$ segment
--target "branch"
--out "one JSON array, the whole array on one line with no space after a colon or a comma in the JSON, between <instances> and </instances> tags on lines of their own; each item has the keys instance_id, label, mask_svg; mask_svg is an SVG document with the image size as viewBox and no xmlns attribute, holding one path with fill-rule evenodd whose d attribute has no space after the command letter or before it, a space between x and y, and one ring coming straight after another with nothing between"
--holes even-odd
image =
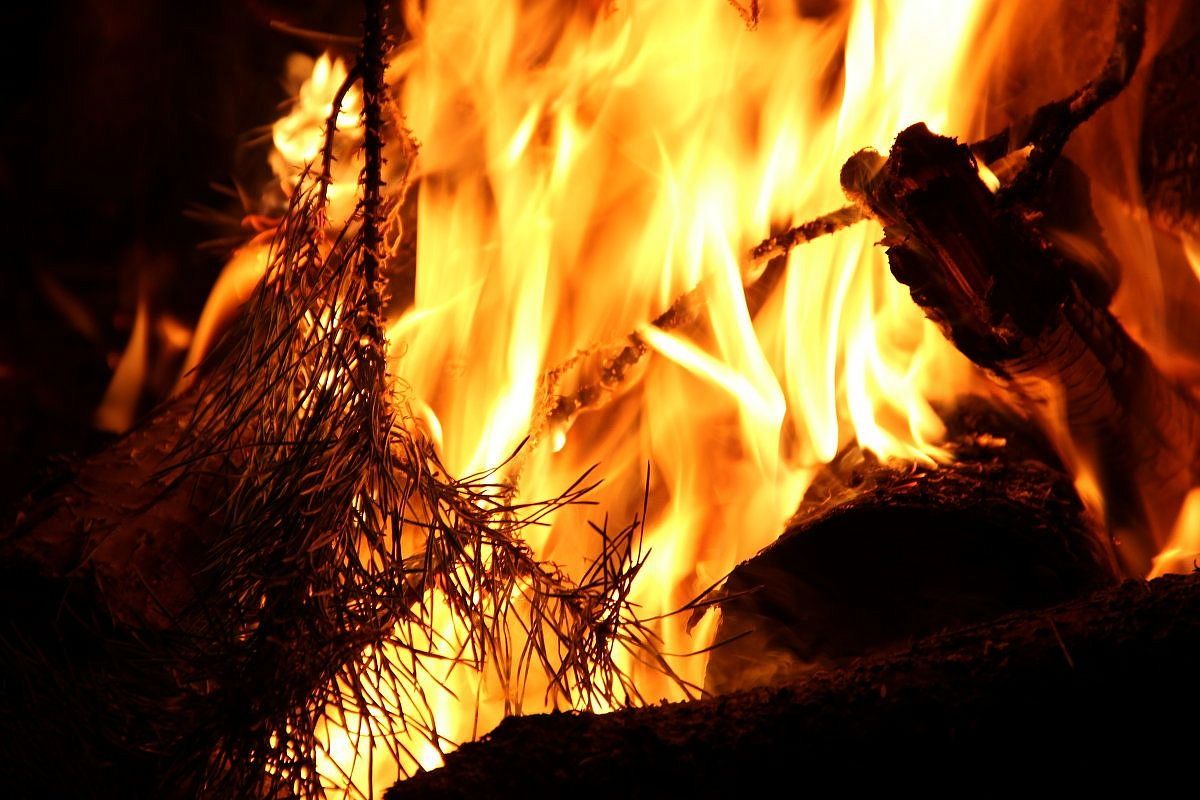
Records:
<instances>
[{"instance_id":1,"label":"branch","mask_svg":"<svg viewBox=\"0 0 1200 800\"><path fill-rule=\"evenodd\" d=\"M383 130L384 124L382 106L385 101L384 73L387 46L384 25L385 0L367 0L362 47L359 64L362 74L363 87L364 165L363 171L362 228L363 248L362 267L367 285L366 310L370 317L368 334L383 351L382 300L379 284L379 271L382 246L382 226L385 218L383 194Z\"/></svg>"},{"instance_id":2,"label":"branch","mask_svg":"<svg viewBox=\"0 0 1200 800\"><path fill-rule=\"evenodd\" d=\"M322 208L326 205L328 198L328 188L332 181L332 167L334 160L334 148L337 129L337 121L346 97L350 89L360 78L359 64L355 63L349 70L345 78L334 96L331 106L331 111L326 123L322 151L322 171L319 178L319 202Z\"/></svg>"},{"instance_id":3,"label":"branch","mask_svg":"<svg viewBox=\"0 0 1200 800\"><path fill-rule=\"evenodd\" d=\"M1098 75L1068 96L1043 106L1029 119L1008 127L972 146L973 150L987 162L995 161L1010 153L1025 147L1031 148L1026 165L998 195L1004 204L1026 202L1040 191L1050 171L1073 132L1126 87L1135 72L1144 48L1146 0L1120 0L1117 10L1116 27L1112 49Z\"/></svg>"},{"instance_id":4,"label":"branch","mask_svg":"<svg viewBox=\"0 0 1200 800\"><path fill-rule=\"evenodd\" d=\"M972 151L993 167L1003 161L1004 167L993 170L1009 181L1001 191L1001 200L1012 203L1028 199L1039 191L1072 132L1126 87L1136 68L1144 45L1145 0L1120 0L1114 45L1099 75L1068 96L1043 106L1031 119L1009 127L971 146ZM868 217L854 204L821 215L762 241L748 254L751 266L769 262L762 275L744 285L752 316L764 304L786 271L786 254L793 248L855 224ZM640 362L649 348L641 336L634 331L615 357L604 368L599 379L585 385L569 395L555 397L542 420L535 420L531 427L535 435L547 425L561 426L622 384L633 367ZM696 322L704 306L703 290L698 285L680 297L650 324L668 331ZM543 374L543 384L553 386L578 360L579 355ZM1032 148L1022 163L1010 163L1009 156L1028 145ZM1024 128L1024 135L1014 133Z\"/></svg>"}]
</instances>

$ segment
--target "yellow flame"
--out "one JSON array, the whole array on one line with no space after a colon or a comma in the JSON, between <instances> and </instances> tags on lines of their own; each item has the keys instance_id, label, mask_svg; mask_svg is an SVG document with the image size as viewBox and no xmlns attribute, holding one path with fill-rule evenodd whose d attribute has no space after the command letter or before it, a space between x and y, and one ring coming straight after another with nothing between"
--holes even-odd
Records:
<instances>
[{"instance_id":1,"label":"yellow flame","mask_svg":"<svg viewBox=\"0 0 1200 800\"><path fill-rule=\"evenodd\" d=\"M1186 573L1200 568L1200 488L1195 488L1188 494L1172 535L1164 548L1154 560L1148 579L1171 573Z\"/></svg>"},{"instance_id":2,"label":"yellow flame","mask_svg":"<svg viewBox=\"0 0 1200 800\"><path fill-rule=\"evenodd\" d=\"M751 269L743 255L776 224L806 219L845 203L836 180L842 161L863 145L885 149L900 128L919 119L944 132L969 137L988 64L976 47L979 21L995 3L855 2L823 21L798 16L788 4L773 6L753 33L723 3L655 0L601 14L557 3L430 2L405 8L410 40L394 63L406 122L420 142L415 304L392 329L397 357L393 368L437 425L445 463L460 475L501 462L537 423L539 379L546 369L638 330L660 360L637 374L610 405L584 416L532 453L522 471L522 497L551 496L596 461L610 479L595 498L614 513L639 506L645 464L654 473L645 566L632 595L647 616L676 608L774 538L816 469L854 438L879 455L938 461L942 426L930 402L959 394L972 378L964 363L891 278L875 241L880 231L864 225L791 254L785 286L752 318L742 289ZM494 725L504 707L493 688L478 676L440 709L439 731L460 740ZM587 561L590 543L579 535L584 512L567 511L532 542L539 554L574 568ZM705 332L665 331L644 324L694 285L703 284ZM683 619L657 623L666 651L689 652L710 643L711 619L688 632ZM663 677L630 662L642 691L652 697L680 697ZM684 677L702 684L704 659L679 664ZM540 706L536 689L526 696L526 711Z\"/></svg>"},{"instance_id":3,"label":"yellow flame","mask_svg":"<svg viewBox=\"0 0 1200 800\"><path fill-rule=\"evenodd\" d=\"M234 253L216 280L199 318L185 361L180 385L207 354L253 291L267 269L268 244L264 237L260 237Z\"/></svg>"},{"instance_id":4,"label":"yellow flame","mask_svg":"<svg viewBox=\"0 0 1200 800\"><path fill-rule=\"evenodd\" d=\"M1189 236L1183 236L1183 250L1188 263L1196 277L1197 281L1200 282L1200 242Z\"/></svg>"},{"instance_id":5,"label":"yellow flame","mask_svg":"<svg viewBox=\"0 0 1200 800\"><path fill-rule=\"evenodd\" d=\"M311 165L321 169L320 157L325 140L325 130L338 91L346 79L349 70L343 61L325 54L313 61L305 56L298 54L291 57L288 70L294 82L299 82L295 103L289 113L277 121L272 128L273 152L269 161L286 195L295 187L302 170ZM361 164L358 160L336 158L333 167L334 181L329 190L330 209L329 215L332 220L344 220L352 210L355 199L354 189ZM361 90L353 85L346 93L337 116L338 147L334 158L353 151L361 139Z\"/></svg>"},{"instance_id":6,"label":"yellow flame","mask_svg":"<svg viewBox=\"0 0 1200 800\"><path fill-rule=\"evenodd\" d=\"M849 0L820 19L801 14L792 2L768 3L754 32L722 1L638 0L620 4L477 0L410 0L403 9L409 37L389 65L398 108L421 147L412 175L417 184L417 254L413 305L391 323L392 373L403 379L410 418L432 438L451 472L461 475L496 467L540 424L543 374L556 365L578 361L550 391L569 392L604 370L610 346L636 330L652 352L605 403L537 441L522 461L520 498L552 497L597 462L608 480L592 498L615 517L641 510L646 465L651 472L645 563L630 596L647 617L676 609L775 538L820 466L854 441L877 455L931 463L949 459L939 444L945 430L933 407L971 388L978 378L887 272L876 225L866 224L814 241L788 255L786 279L764 306L752 314L743 291L752 269L743 254L777 227L811 218L846 203L836 179L846 158L864 146L885 151L898 130L917 121L966 141L978 138L991 75L1019 19L1015 4L995 0ZM534 684L523 698L508 698L495 680L450 662L420 687L442 737L459 742L490 729L514 705L530 711L567 701ZM275 167L285 192L295 186L296 169L315 160L345 65L324 56L313 64L293 110L275 126ZM327 719L327 744L320 770L333 788L394 775L395 765L370 763L370 716ZM538 556L577 570L594 555L594 545L581 534L587 510L567 509L529 539ZM693 628L674 616L654 623L667 653L703 650L712 640L711 614ZM704 297L702 319L687 329L665 330L648 324L677 297L698 285ZM431 603L431 652L450 655L466 638L446 611ZM248 248L236 258L218 296L236 295L261 272L261 249ZM678 686L618 652L646 698L680 698ZM334 206L356 196L357 165L349 159L334 171ZM354 90L337 120L350 148L356 141L361 96ZM435 766L441 752L416 737L408 745L417 766ZM208 340L229 301L206 312L195 340ZM1083 469L1077 479L1090 507L1104 508L1093 478ZM705 658L675 663L682 678L702 684ZM979 175L994 192L1002 179L982 162ZM1181 527L1173 547L1181 553L1196 544ZM1185 520L1199 513L1194 492Z\"/></svg>"}]
</instances>

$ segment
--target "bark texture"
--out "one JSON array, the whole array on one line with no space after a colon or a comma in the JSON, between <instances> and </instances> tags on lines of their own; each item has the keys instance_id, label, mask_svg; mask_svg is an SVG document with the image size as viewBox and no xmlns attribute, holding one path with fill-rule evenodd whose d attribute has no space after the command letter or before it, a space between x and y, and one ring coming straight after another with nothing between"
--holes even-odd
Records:
<instances>
[{"instance_id":1,"label":"bark texture","mask_svg":"<svg viewBox=\"0 0 1200 800\"><path fill-rule=\"evenodd\" d=\"M716 694L775 683L858 657L900 648L939 630L991 620L1015 610L1050 606L1117 582L1115 566L1098 531L1086 516L1070 479L1050 455L1034 455L1041 447L1032 430L1023 442L1015 425L976 424L972 435L961 434L951 441L959 461L940 467L880 463L852 453L824 470L781 538L734 570L722 588L721 621L715 641L730 641L711 654L705 687Z\"/></svg>"},{"instance_id":2,"label":"bark texture","mask_svg":"<svg viewBox=\"0 0 1200 800\"><path fill-rule=\"evenodd\" d=\"M954 786L990 786L1002 776L1037 776L1038 782L1159 769L1160 759L1195 744L1196 697L1188 689L1200 664L1200 575L1128 582L1048 610L1016 614L992 623L927 638L903 652L861 661L843 670L823 672L783 687L759 689L698 701L603 714L563 713L508 719L483 741L465 745L446 759L446 766L395 785L387 800L466 797L607 796L622 797L733 796L832 777L842 785L920 779L924 787L965 776L970 782Z\"/></svg>"},{"instance_id":3,"label":"bark texture","mask_svg":"<svg viewBox=\"0 0 1200 800\"><path fill-rule=\"evenodd\" d=\"M1200 236L1200 79L1200 33L1194 33L1190 38L1159 56L1154 62L1147 90L1140 168L1146 203L1152 219L1160 227L1194 237Z\"/></svg>"},{"instance_id":4,"label":"bark texture","mask_svg":"<svg viewBox=\"0 0 1200 800\"><path fill-rule=\"evenodd\" d=\"M869 150L855 155L843 169L842 182L848 193L883 224L891 271L956 347L1028 404L1041 404L1051 422L1063 416L1071 443L1098 475L1113 520L1122 527L1141 532L1145 540L1122 554L1132 574L1143 574L1188 490L1200 480L1200 402L1186 388L1165 375L1107 308L1108 297L1103 282L1089 279L1091 271L1053 249L1034 227L1037 214L1021 206L1004 204L984 186L969 149L918 124L900 133L887 159Z\"/></svg>"}]
</instances>

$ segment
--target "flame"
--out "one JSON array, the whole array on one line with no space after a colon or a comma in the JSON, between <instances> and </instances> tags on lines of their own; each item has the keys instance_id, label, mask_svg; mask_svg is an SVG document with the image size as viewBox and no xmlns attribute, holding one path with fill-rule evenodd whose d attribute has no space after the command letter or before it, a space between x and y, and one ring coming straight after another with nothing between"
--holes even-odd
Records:
<instances>
[{"instance_id":1,"label":"flame","mask_svg":"<svg viewBox=\"0 0 1200 800\"><path fill-rule=\"evenodd\" d=\"M408 37L388 67L398 109L421 147L415 164L417 249L412 304L389 324L392 364L412 419L435 443L452 474L473 474L501 465L532 431L534 437L510 473L522 498L552 497L598 462L608 481L592 497L616 519L648 506L644 565L631 594L646 618L675 610L775 539L819 468L852 443L886 457L932 464L948 460L936 406L977 387L980 378L890 276L872 223L817 240L788 254L785 282L754 314L742 288L755 272L745 253L779 226L814 217L845 204L836 176L847 157L867 145L885 152L896 132L917 121L967 142L982 136L989 87L1028 5L989 0L849 0L820 17L804 16L793 2L764 4L754 30L723 1L633 0L627 3L467 0L412 0L403 6ZM298 171L317 160L345 64L325 56L290 64L299 100L275 126L273 165L285 193L294 188ZM515 708L495 679L448 660L420 687L444 743L475 739ZM331 709L319 770L331 788L390 784L398 767L372 751L370 718L341 718ZM264 270L264 238L239 251L222 275L197 329L186 363L193 367ZM545 427L545 394L568 393L595 380L632 331L648 350L641 363L596 406L552 430ZM587 510L567 508L529 539L538 556L579 571L594 554L582 530ZM1096 209L1121 261L1147 263L1147 226L1103 196ZM1200 494L1194 492L1152 574L1178 568L1200 548ZM669 616L655 623L666 653L700 652L712 643L715 621L710 614L689 629L687 619ZM647 323L695 286L704 294L703 312L695 328L668 330ZM340 157L334 169L332 220L345 219L356 192L358 163ZM659 673L627 658L626 667L647 699L680 699L680 689ZM356 150L362 97L352 88L337 119L339 156ZM449 656L468 638L432 603L430 651ZM1087 464L1079 463L1076 482L1092 513L1102 517L1105 501ZM441 748L414 736L404 770L440 764ZM563 702L532 682L518 709L531 712ZM673 664L683 678L702 685L706 659L701 655ZM1156 308L1130 309L1137 286L1116 299L1128 321L1153 320ZM1004 170L979 163L980 176L994 192ZM1200 247L1190 245L1191 264L1200 278ZM1151 276L1138 283L1162 294Z\"/></svg>"},{"instance_id":2,"label":"flame","mask_svg":"<svg viewBox=\"0 0 1200 800\"><path fill-rule=\"evenodd\" d=\"M885 149L897 131L918 119L965 138L978 135L976 109L963 98L982 97L992 49L976 45L995 3L855 2L822 20L798 16L788 5L771 6L752 33L725 4L657 0L597 14L589 4L460 2L409 3L404 12L411 37L391 66L401 112L422 147L416 165L418 238L414 303L390 332L397 355L391 368L436 428L446 466L461 475L496 466L539 424L542 373L575 358L583 365L550 390L566 393L602 369L610 345L636 330L652 353L603 408L588 411L527 453L520 471L522 496L552 496L593 462L609 477L594 499L615 516L641 506L645 465L651 465L650 516L645 533L647 562L632 591L646 617L675 610L777 536L818 467L854 439L881 457L944 461L934 400L953 397L975 380L969 369L887 272L875 229L865 226L813 243L790 255L786 284L753 316L742 291L752 269L744 255L776 225L812 217L845 203L836 179L842 162L863 145ZM440 733L460 742L494 726L506 709L499 687L459 667L451 695L431 683ZM591 555L579 532L584 513L567 510L531 542L540 556L577 569ZM678 296L699 285L704 293L703 334L646 326ZM688 630L684 619L657 623L666 653L702 651L712 640L713 619ZM633 662L626 664L646 697L681 698L664 676ZM677 664L684 677L701 684L706 660L700 655ZM525 695L526 712L543 707L536 685Z\"/></svg>"},{"instance_id":3,"label":"flame","mask_svg":"<svg viewBox=\"0 0 1200 800\"><path fill-rule=\"evenodd\" d=\"M956 4L860 0L823 19L805 18L784 3L765 10L753 33L725 4L659 0L598 12L596 4L459 2L407 3L408 40L390 65L400 110L422 148L416 163L418 237L413 305L388 330L407 399L455 474L494 468L540 423L543 373L561 363L579 363L551 393L593 380L613 342L636 330L653 355L598 407L533 444L520 467L522 497L553 496L593 462L609 477L594 499L615 516L641 507L645 466L652 468L644 564L632 597L647 618L677 609L775 537L819 467L853 440L879 455L931 462L945 459L934 401L955 397L976 378L887 272L875 229L863 225L790 254L786 282L757 314L750 314L742 287L752 272L743 255L777 225L814 216L844 203L836 178L843 160L864 145L885 150L896 131L917 120L965 138L977 135L978 110L963 98L980 98L997 48L982 23L1004 13L995 0ZM461 742L488 730L511 708L488 675L449 665L421 687L434 710L439 735ZM295 110L275 128L280 163L296 166L316 156L338 65L319 60ZM333 720L323 769L332 785L365 785L364 720ZM577 569L592 555L578 535L584 512L567 509L530 542L540 556ZM674 298L698 285L704 290L703 334L647 326ZM679 618L663 619L657 629L666 653L699 652L710 644L716 622L710 614L691 629ZM679 699L679 688L631 659L626 665L645 697ZM408 768L440 764L438 749L414 739ZM465 638L446 621L430 649L449 655ZM675 665L685 679L702 684L706 658L697 655ZM544 687L533 685L521 701L526 712L544 707ZM343 196L352 196L354 172L334 174ZM395 765L379 765L375 785L386 785Z\"/></svg>"},{"instance_id":4,"label":"flame","mask_svg":"<svg viewBox=\"0 0 1200 800\"><path fill-rule=\"evenodd\" d=\"M151 329L151 318L145 297L143 293L139 298L135 319L129 340L117 363L108 387L95 414L94 422L98 429L113 432L123 432L130 429L135 421L143 391L148 369Z\"/></svg>"},{"instance_id":5,"label":"flame","mask_svg":"<svg viewBox=\"0 0 1200 800\"><path fill-rule=\"evenodd\" d=\"M1200 488L1195 488L1188 494L1172 535L1164 548L1154 560L1152 568L1148 577L1152 578L1169 573L1186 573L1200 568Z\"/></svg>"},{"instance_id":6,"label":"flame","mask_svg":"<svg viewBox=\"0 0 1200 800\"><path fill-rule=\"evenodd\" d=\"M255 238L251 243L235 252L216 280L199 318L196 328L190 340L180 385L185 381L236 315L237 311L248 298L266 271L269 240L268 235Z\"/></svg>"},{"instance_id":7,"label":"flame","mask_svg":"<svg viewBox=\"0 0 1200 800\"><path fill-rule=\"evenodd\" d=\"M269 161L285 195L289 195L296 185L302 170L317 162L325 142L325 128L333 112L333 104L340 88L346 80L349 70L343 61L324 54L314 61L297 53L289 61L287 73L292 84L299 84L296 94L296 101L288 114L277 121L272 128L273 151ZM354 189L362 161L357 158L348 159L341 157L347 153L357 153L362 137L360 116L362 107L361 90L354 84L347 90L339 108L335 126L340 133L332 173L334 180L329 191L329 217L335 221L343 221L353 209L355 198Z\"/></svg>"},{"instance_id":8,"label":"flame","mask_svg":"<svg viewBox=\"0 0 1200 800\"><path fill-rule=\"evenodd\" d=\"M93 421L96 428L113 433L124 433L134 425L148 398L162 397L175 381L179 364L193 340L193 329L168 312L154 308L154 286L166 268L165 263L136 250L131 256L132 265L139 273L137 303L129 338L119 356L113 356L113 372L106 390L94 414ZM49 297L75 327L86 335L96 334L95 324L73 298L53 282L44 281L43 285Z\"/></svg>"}]
</instances>

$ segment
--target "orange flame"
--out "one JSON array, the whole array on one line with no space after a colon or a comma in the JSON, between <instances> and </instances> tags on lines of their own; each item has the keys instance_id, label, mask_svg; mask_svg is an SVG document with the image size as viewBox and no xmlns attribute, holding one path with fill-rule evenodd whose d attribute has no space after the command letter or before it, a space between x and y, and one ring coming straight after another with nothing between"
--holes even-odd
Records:
<instances>
[{"instance_id":1,"label":"orange flame","mask_svg":"<svg viewBox=\"0 0 1200 800\"><path fill-rule=\"evenodd\" d=\"M886 147L897 130L918 119L964 137L975 135L975 109L961 99L983 96L988 48L971 48L990 3L858 2L822 21L772 6L753 33L723 4L660 0L602 14L557 3L430 2L405 8L410 40L392 64L402 112L420 144L415 304L392 329L396 373L438 436L446 464L461 475L499 464L538 424L542 373L582 352L602 362L605 345L636 329L656 356L604 408L582 414L572 427L526 455L519 490L528 497L550 495L596 461L611 479L595 498L615 515L640 505L644 465L652 465L651 514L645 537L649 556L632 594L647 617L677 608L776 537L817 468L853 439L879 454L932 462L946 457L936 444L943 429L930 401L955 396L974 380L967 365L888 276L875 231L865 226L810 245L791 256L786 284L757 316L750 315L742 288L752 269L743 255L778 223L812 217L845 202L836 180L842 161L862 146ZM504 694L484 676L459 668L448 677L455 696L430 681L441 734L462 741L490 728L506 710ZM577 568L590 554L577 536L583 512L566 511L532 544L541 556ZM676 297L702 283L706 338L645 326ZM703 650L714 635L712 618L689 630L682 619L659 622L665 652ZM647 697L681 697L665 678L632 661L626 665ZM694 656L676 665L687 679L702 684L705 658ZM542 707L536 685L525 695L525 711Z\"/></svg>"},{"instance_id":2,"label":"orange flame","mask_svg":"<svg viewBox=\"0 0 1200 800\"><path fill-rule=\"evenodd\" d=\"M635 330L651 352L605 403L531 443L514 475L523 498L553 496L596 462L609 480L593 497L615 517L641 509L646 464L651 468L646 562L631 595L647 618L676 609L777 537L816 471L853 441L877 455L930 463L948 460L936 404L960 396L981 380L890 276L872 223L815 241L789 254L786 281L757 314L750 313L742 287L755 269L743 255L778 225L815 217L846 202L836 179L845 158L866 145L885 151L897 131L917 121L966 141L980 137L990 79L1010 46L1018 5L997 0L849 0L819 19L801 14L793 3L754 4L754 31L724 1L642 0L621 4L475 0L411 0L403 8L409 37L388 69L400 111L421 146L412 176L418 188L414 304L391 323L392 373L403 379L404 401L456 475L500 465L527 435L544 430L545 373L558 364L575 363L549 391L567 393L603 368L610 346ZM497 681L449 661L420 688L435 711L438 735L460 742L488 730L513 707ZM317 158L344 64L323 56L312 65L293 111L276 125L273 164L285 191L295 186L296 170ZM343 719L330 714L321 770L331 787L388 785L397 773L354 734L373 728L370 719ZM235 255L205 311L187 360L194 366L235 306L262 274L266 242L256 242ZM529 542L539 556L579 570L593 554L579 535L585 512L567 508ZM1102 196L1096 208L1119 256L1146 257L1146 225ZM1153 573L1180 568L1200 547L1200 496L1195 491ZM704 290L703 332L658 329L646 323L696 285ZM665 653L700 652L712 642L711 614L694 627L673 616L657 622ZM358 166L347 158L334 170L333 220L345 219L355 196ZM645 698L679 699L679 689L660 674L632 661L625 664ZM353 150L362 98L352 90L339 117L339 154ZM431 651L450 655L466 638L435 606ZM406 769L438 765L440 751L415 737ZM1104 502L1087 466L1080 464L1076 484L1099 516ZM674 664L684 678L702 684L706 659L700 655ZM554 703L533 685L518 703L526 712ZM981 176L994 191L1000 179L981 163ZM1200 247L1188 250L1200 277Z\"/></svg>"}]
</instances>

